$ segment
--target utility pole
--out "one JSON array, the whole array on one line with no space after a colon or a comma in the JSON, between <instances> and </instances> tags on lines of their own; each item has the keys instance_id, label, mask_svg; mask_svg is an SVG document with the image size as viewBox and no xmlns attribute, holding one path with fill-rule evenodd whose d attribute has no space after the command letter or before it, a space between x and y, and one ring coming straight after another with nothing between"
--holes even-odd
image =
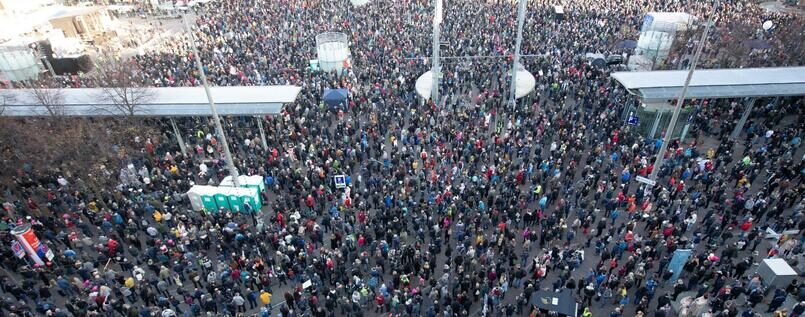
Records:
<instances>
[{"instance_id":1,"label":"utility pole","mask_svg":"<svg viewBox=\"0 0 805 317\"><path fill-rule=\"evenodd\" d=\"M431 91L431 98L434 103L438 105L440 96L439 91L441 73L440 62L440 27L443 17L443 5L442 0L434 0L435 8L433 22L433 46L432 67L431 71L433 77Z\"/></svg>"},{"instance_id":2,"label":"utility pole","mask_svg":"<svg viewBox=\"0 0 805 317\"><path fill-rule=\"evenodd\" d=\"M509 104L514 111L516 104L516 98L517 76L518 69L520 58L521 47L522 39L522 34L524 22L526 5L527 0L519 0L518 7L518 27L517 34L515 51L511 73L511 80L510 89Z\"/></svg>"},{"instance_id":3,"label":"utility pole","mask_svg":"<svg viewBox=\"0 0 805 317\"><path fill-rule=\"evenodd\" d=\"M231 154L225 132L222 127L220 119L208 85L207 79L202 65L201 58L198 52L195 41L195 37L193 32L189 25L186 15L183 15L184 24L187 31L190 36L191 46L192 51L196 65L200 74L201 79L210 107L215 124L217 133L221 139L221 144L224 150L225 157L230 174L232 177L234 187L239 187L239 174L237 168L235 167L233 158Z\"/></svg>"},{"instance_id":4,"label":"utility pole","mask_svg":"<svg viewBox=\"0 0 805 317\"><path fill-rule=\"evenodd\" d=\"M665 133L663 141L654 163L652 171L648 178L656 182L656 178L662 164L663 158L671 139L677 121L688 90L689 85L698 62L698 60L705 45L709 31L713 22L714 12L710 12L710 16L704 30L698 47L695 53L685 81L675 107L668 127Z\"/></svg>"}]
</instances>

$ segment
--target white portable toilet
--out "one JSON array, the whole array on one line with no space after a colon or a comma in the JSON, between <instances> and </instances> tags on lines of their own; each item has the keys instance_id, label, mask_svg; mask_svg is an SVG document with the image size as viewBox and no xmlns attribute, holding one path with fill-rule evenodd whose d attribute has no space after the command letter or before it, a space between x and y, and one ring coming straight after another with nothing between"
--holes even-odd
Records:
<instances>
[{"instance_id":1,"label":"white portable toilet","mask_svg":"<svg viewBox=\"0 0 805 317\"><path fill-rule=\"evenodd\" d=\"M203 209L212 210L216 210L217 208L215 205L214 196L216 192L216 187L210 186L198 185L194 185L187 193L188 198L194 211L199 211Z\"/></svg>"},{"instance_id":2,"label":"white portable toilet","mask_svg":"<svg viewBox=\"0 0 805 317\"><path fill-rule=\"evenodd\" d=\"M191 206L194 211L198 211L202 209L203 208L203 204L201 199L201 195L198 191L198 186L193 186L187 193L188 198L190 202Z\"/></svg>"}]
</instances>

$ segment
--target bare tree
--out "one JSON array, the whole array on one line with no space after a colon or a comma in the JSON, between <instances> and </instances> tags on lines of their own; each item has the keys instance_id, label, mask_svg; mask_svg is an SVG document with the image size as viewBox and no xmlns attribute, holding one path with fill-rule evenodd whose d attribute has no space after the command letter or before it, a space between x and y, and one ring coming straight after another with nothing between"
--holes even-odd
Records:
<instances>
[{"instance_id":1,"label":"bare tree","mask_svg":"<svg viewBox=\"0 0 805 317\"><path fill-rule=\"evenodd\" d=\"M721 38L717 53L718 57L717 59L722 68L732 68L741 67L746 60L750 51L746 45L746 41L753 39L757 28L751 25L751 21L741 20L736 20L724 27L723 32L725 33Z\"/></svg>"},{"instance_id":2,"label":"bare tree","mask_svg":"<svg viewBox=\"0 0 805 317\"><path fill-rule=\"evenodd\" d=\"M805 18L800 15L787 16L785 27L776 28L772 40L776 47L780 49L777 55L781 58L783 65L801 65L805 64L805 31L802 27L805 23ZM781 65L773 65L776 66L783 66Z\"/></svg>"},{"instance_id":3,"label":"bare tree","mask_svg":"<svg viewBox=\"0 0 805 317\"><path fill-rule=\"evenodd\" d=\"M111 108L107 108L100 110L108 113L130 117L136 114L143 114L144 112L142 105L152 99L154 95L148 84L144 79L139 68L132 61L119 59L114 57L105 56L96 61L93 78L101 90L96 98L104 104L111 105Z\"/></svg>"},{"instance_id":4,"label":"bare tree","mask_svg":"<svg viewBox=\"0 0 805 317\"><path fill-rule=\"evenodd\" d=\"M65 115L64 94L63 89L57 84L47 80L43 80L31 84L31 88L26 92L39 104L45 108L45 115L52 117L62 117Z\"/></svg>"},{"instance_id":5,"label":"bare tree","mask_svg":"<svg viewBox=\"0 0 805 317\"><path fill-rule=\"evenodd\" d=\"M5 113L6 107L7 106L15 102L16 101L16 97L12 94L0 91L0 116L1 116Z\"/></svg>"}]
</instances>

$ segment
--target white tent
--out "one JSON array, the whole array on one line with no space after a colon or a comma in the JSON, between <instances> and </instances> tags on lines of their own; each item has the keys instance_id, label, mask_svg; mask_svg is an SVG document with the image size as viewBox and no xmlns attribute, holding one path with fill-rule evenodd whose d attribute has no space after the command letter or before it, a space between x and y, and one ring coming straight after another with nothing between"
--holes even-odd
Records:
<instances>
[{"instance_id":1,"label":"white tent","mask_svg":"<svg viewBox=\"0 0 805 317\"><path fill-rule=\"evenodd\" d=\"M351 4L356 7L359 7L367 4L371 1L369 0L350 0Z\"/></svg>"},{"instance_id":2,"label":"white tent","mask_svg":"<svg viewBox=\"0 0 805 317\"><path fill-rule=\"evenodd\" d=\"M517 99L521 98L525 96L534 90L536 83L535 76L521 66L519 66L517 73L515 94Z\"/></svg>"},{"instance_id":3,"label":"white tent","mask_svg":"<svg viewBox=\"0 0 805 317\"><path fill-rule=\"evenodd\" d=\"M427 71L418 78L415 85L415 88L420 97L427 99L431 97L431 94L433 78L432 71Z\"/></svg>"},{"instance_id":4,"label":"white tent","mask_svg":"<svg viewBox=\"0 0 805 317\"><path fill-rule=\"evenodd\" d=\"M515 93L517 99L522 98L534 90L536 84L536 80L533 74L526 70L521 66L517 72L516 87ZM430 98L431 94L433 79L432 71L427 71L418 78L415 85L415 89L419 96L426 99Z\"/></svg>"}]
</instances>

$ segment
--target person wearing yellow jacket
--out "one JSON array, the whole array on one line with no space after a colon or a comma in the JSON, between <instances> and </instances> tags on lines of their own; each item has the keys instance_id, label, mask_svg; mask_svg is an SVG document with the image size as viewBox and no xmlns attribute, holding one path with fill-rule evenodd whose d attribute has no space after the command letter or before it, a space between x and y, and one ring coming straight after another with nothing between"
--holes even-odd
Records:
<instances>
[{"instance_id":1,"label":"person wearing yellow jacket","mask_svg":"<svg viewBox=\"0 0 805 317\"><path fill-rule=\"evenodd\" d=\"M272 309L271 300L272 294L269 292L265 290L261 291L261 292L259 297L262 303L269 311L269 313Z\"/></svg>"}]
</instances>

